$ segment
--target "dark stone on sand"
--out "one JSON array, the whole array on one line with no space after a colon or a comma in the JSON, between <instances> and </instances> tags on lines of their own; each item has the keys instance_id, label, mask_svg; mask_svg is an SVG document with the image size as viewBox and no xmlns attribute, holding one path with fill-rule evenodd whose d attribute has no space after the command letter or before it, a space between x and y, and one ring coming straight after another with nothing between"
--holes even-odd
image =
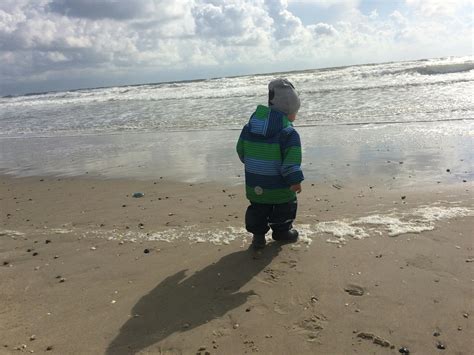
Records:
<instances>
[{"instance_id":1,"label":"dark stone on sand","mask_svg":"<svg viewBox=\"0 0 474 355\"><path fill-rule=\"evenodd\" d=\"M122 207L126 207L126 204L123 204Z\"/></svg>"},{"instance_id":2,"label":"dark stone on sand","mask_svg":"<svg viewBox=\"0 0 474 355\"><path fill-rule=\"evenodd\" d=\"M47 239L46 241L45 239L45 244L47 244L51 243L51 240Z\"/></svg>"},{"instance_id":3,"label":"dark stone on sand","mask_svg":"<svg viewBox=\"0 0 474 355\"><path fill-rule=\"evenodd\" d=\"M440 342L439 341L436 345L437 348L441 350L445 350L446 349L446 345Z\"/></svg>"},{"instance_id":4,"label":"dark stone on sand","mask_svg":"<svg viewBox=\"0 0 474 355\"><path fill-rule=\"evenodd\" d=\"M142 229L144 228L144 224L143 223L139 223L138 226L141 230Z\"/></svg>"},{"instance_id":5,"label":"dark stone on sand","mask_svg":"<svg viewBox=\"0 0 474 355\"><path fill-rule=\"evenodd\" d=\"M409 349L405 347L401 347L399 350L399 353L404 354L410 354L410 350Z\"/></svg>"},{"instance_id":6,"label":"dark stone on sand","mask_svg":"<svg viewBox=\"0 0 474 355\"><path fill-rule=\"evenodd\" d=\"M372 333L360 332L357 336L357 337L368 340L372 340L374 344L381 345L379 346L385 347L389 347L391 346L390 342Z\"/></svg>"},{"instance_id":7,"label":"dark stone on sand","mask_svg":"<svg viewBox=\"0 0 474 355\"><path fill-rule=\"evenodd\" d=\"M27 252L31 252L33 250L31 249L27 249Z\"/></svg>"},{"instance_id":8,"label":"dark stone on sand","mask_svg":"<svg viewBox=\"0 0 474 355\"><path fill-rule=\"evenodd\" d=\"M38 252L35 252L31 255L36 256L38 255Z\"/></svg>"},{"instance_id":9,"label":"dark stone on sand","mask_svg":"<svg viewBox=\"0 0 474 355\"><path fill-rule=\"evenodd\" d=\"M433 333L433 336L438 337L441 335L440 332L436 331Z\"/></svg>"},{"instance_id":10,"label":"dark stone on sand","mask_svg":"<svg viewBox=\"0 0 474 355\"><path fill-rule=\"evenodd\" d=\"M50 351L53 350L53 346L48 346L46 349L46 351Z\"/></svg>"},{"instance_id":11,"label":"dark stone on sand","mask_svg":"<svg viewBox=\"0 0 474 355\"><path fill-rule=\"evenodd\" d=\"M63 283L67 280L64 278L60 278L59 282L62 283Z\"/></svg>"},{"instance_id":12,"label":"dark stone on sand","mask_svg":"<svg viewBox=\"0 0 474 355\"><path fill-rule=\"evenodd\" d=\"M352 284L348 284L343 290L353 296L362 296L364 293L364 288L360 286Z\"/></svg>"},{"instance_id":13,"label":"dark stone on sand","mask_svg":"<svg viewBox=\"0 0 474 355\"><path fill-rule=\"evenodd\" d=\"M463 178L463 182L466 183L468 181L464 179Z\"/></svg>"},{"instance_id":14,"label":"dark stone on sand","mask_svg":"<svg viewBox=\"0 0 474 355\"><path fill-rule=\"evenodd\" d=\"M450 169L446 169L446 172L450 172Z\"/></svg>"},{"instance_id":15,"label":"dark stone on sand","mask_svg":"<svg viewBox=\"0 0 474 355\"><path fill-rule=\"evenodd\" d=\"M401 196L402 201L403 200L406 199L406 196Z\"/></svg>"},{"instance_id":16,"label":"dark stone on sand","mask_svg":"<svg viewBox=\"0 0 474 355\"><path fill-rule=\"evenodd\" d=\"M150 253L150 251L147 247L145 250L144 248L144 253L146 254Z\"/></svg>"},{"instance_id":17,"label":"dark stone on sand","mask_svg":"<svg viewBox=\"0 0 474 355\"><path fill-rule=\"evenodd\" d=\"M8 261L4 261L3 264L5 266L9 265L10 263Z\"/></svg>"}]
</instances>

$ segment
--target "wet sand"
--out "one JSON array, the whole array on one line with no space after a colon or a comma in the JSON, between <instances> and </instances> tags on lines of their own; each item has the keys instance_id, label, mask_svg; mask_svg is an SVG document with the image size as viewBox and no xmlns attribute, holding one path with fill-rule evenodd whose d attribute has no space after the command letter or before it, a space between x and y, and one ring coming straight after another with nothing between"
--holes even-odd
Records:
<instances>
[{"instance_id":1,"label":"wet sand","mask_svg":"<svg viewBox=\"0 0 474 355\"><path fill-rule=\"evenodd\" d=\"M264 354L397 354L402 346L417 354L443 353L468 355L474 346L473 318L474 314L473 245L472 232L474 228L472 182L445 183L389 189L381 183L305 182L300 197L297 228L307 232L299 243L284 245L270 242L259 254L248 249L250 239L242 228L246 202L242 187L215 183L183 183L160 179L144 181L82 177L70 178L37 177L15 178L3 176L0 180L0 273L2 314L0 320L0 353L8 354L22 352L70 354L131 354L135 353L178 354L237 354L258 352ZM325 222L357 219L377 215L391 216L396 211L409 214L421 206L434 206L446 209L459 208L470 212L431 220L433 229L390 237L384 227L372 231L368 237L358 240L346 235L345 243L327 243L337 237L317 229ZM144 191L145 197L133 198L131 194ZM176 239L170 242L158 240L157 236Z\"/></svg>"}]
</instances>

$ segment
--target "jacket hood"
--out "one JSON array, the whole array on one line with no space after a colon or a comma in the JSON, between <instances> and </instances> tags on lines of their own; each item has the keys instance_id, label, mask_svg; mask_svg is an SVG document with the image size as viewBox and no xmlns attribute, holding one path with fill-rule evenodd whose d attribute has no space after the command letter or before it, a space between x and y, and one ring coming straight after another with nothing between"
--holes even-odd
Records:
<instances>
[{"instance_id":1,"label":"jacket hood","mask_svg":"<svg viewBox=\"0 0 474 355\"><path fill-rule=\"evenodd\" d=\"M271 137L275 135L283 129L292 125L285 114L277 110L268 108L267 106L259 105L256 110L252 115L249 121L249 129L252 134L260 135L264 137Z\"/></svg>"}]
</instances>

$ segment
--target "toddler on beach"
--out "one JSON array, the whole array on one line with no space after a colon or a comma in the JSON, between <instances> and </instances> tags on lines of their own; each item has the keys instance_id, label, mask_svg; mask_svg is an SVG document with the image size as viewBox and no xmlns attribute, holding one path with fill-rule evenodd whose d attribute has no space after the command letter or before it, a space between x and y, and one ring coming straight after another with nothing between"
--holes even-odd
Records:
<instances>
[{"instance_id":1,"label":"toddler on beach","mask_svg":"<svg viewBox=\"0 0 474 355\"><path fill-rule=\"evenodd\" d=\"M246 230L253 234L252 247L259 250L266 245L265 234L272 228L272 238L277 241L294 242L298 239L298 233L292 226L297 210L297 199L296 194L301 192L301 183L304 179L301 167L301 144L298 132L293 128L292 124L300 107L300 99L292 83L285 79L279 78L271 81L268 86L269 91L268 106L259 105L247 124L243 128L236 147L239 158L245 164L245 173L246 195L250 202L245 215Z\"/></svg>"}]
</instances>

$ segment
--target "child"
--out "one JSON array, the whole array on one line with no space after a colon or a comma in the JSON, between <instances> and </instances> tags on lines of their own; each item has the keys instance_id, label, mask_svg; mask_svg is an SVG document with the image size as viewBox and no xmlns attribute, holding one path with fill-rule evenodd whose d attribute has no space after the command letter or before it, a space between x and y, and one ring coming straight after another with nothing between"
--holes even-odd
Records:
<instances>
[{"instance_id":1,"label":"child","mask_svg":"<svg viewBox=\"0 0 474 355\"><path fill-rule=\"evenodd\" d=\"M265 234L272 228L272 238L277 241L294 242L298 239L298 232L292 226L297 210L297 202L296 193L301 193L301 183L304 178L301 168L301 145L299 135L292 125L300 106L300 100L294 87L287 79L277 78L268 84L269 94L268 101L269 107L259 105L247 124L243 128L237 144L237 152L241 161L245 164L246 195L251 204L247 209L245 218L246 228L253 236L252 246L256 249L262 248L266 245Z\"/></svg>"}]
</instances>

